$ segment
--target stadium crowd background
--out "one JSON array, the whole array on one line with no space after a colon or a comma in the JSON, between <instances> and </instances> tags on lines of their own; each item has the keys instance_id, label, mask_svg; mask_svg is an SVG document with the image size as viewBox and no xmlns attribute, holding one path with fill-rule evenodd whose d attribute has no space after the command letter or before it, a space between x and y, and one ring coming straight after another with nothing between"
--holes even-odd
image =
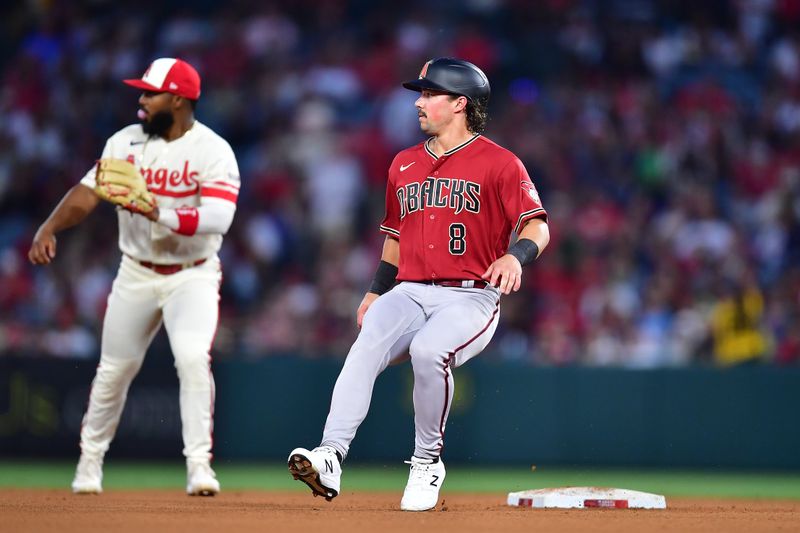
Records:
<instances>
[{"instance_id":1,"label":"stadium crowd background","mask_svg":"<svg viewBox=\"0 0 800 533\"><path fill-rule=\"evenodd\" d=\"M525 163L549 212L553 239L544 257L526 269L522 291L503 299L500 327L484 358L547 365L613 365L637 368L693 364L796 363L800 360L800 0L662 1L493 0L377 2L336 0L277 2L167 2L145 8L129 0L80 2L23 2L2 9L0 69L0 353L96 359L106 298L119 258L114 210L107 205L60 238L57 261L48 268L33 268L25 258L33 233L67 189L78 181L99 154L107 136L135 120L138 94L119 80L138 76L155 56L178 56L196 65L204 80L197 117L232 142L244 182L237 215L222 251L225 279L215 357L259 358L284 353L343 358L355 336L354 313L374 271L383 238L378 232L387 166L397 151L422 140L413 108L414 94L399 87L430 57L452 55L472 60L486 71L494 87L487 136L515 152Z\"/></svg>"}]
</instances>

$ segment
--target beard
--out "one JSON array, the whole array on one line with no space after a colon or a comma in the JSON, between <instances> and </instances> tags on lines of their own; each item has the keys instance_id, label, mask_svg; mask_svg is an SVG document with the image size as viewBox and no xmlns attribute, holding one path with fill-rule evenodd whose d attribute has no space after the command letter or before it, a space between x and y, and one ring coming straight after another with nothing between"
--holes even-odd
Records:
<instances>
[{"instance_id":1,"label":"beard","mask_svg":"<svg viewBox=\"0 0 800 533\"><path fill-rule=\"evenodd\" d=\"M151 116L149 121L143 119L141 122L144 133L148 135L164 136L174 123L174 114L170 111L159 111Z\"/></svg>"}]
</instances>

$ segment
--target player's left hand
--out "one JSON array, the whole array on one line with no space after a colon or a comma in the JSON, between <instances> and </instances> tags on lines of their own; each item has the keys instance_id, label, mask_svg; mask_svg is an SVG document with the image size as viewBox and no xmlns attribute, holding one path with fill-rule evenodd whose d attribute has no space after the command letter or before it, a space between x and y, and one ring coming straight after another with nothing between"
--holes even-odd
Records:
<instances>
[{"instance_id":1,"label":"player's left hand","mask_svg":"<svg viewBox=\"0 0 800 533\"><path fill-rule=\"evenodd\" d=\"M94 190L98 197L134 213L143 214L151 213L157 206L155 198L147 188L147 183L137 167L126 160L106 158L97 161L95 178L96 184Z\"/></svg>"},{"instance_id":2,"label":"player's left hand","mask_svg":"<svg viewBox=\"0 0 800 533\"><path fill-rule=\"evenodd\" d=\"M368 292L364 297L357 311L357 324L360 329L362 326L364 317L368 309L380 295L374 293Z\"/></svg>"},{"instance_id":3,"label":"player's left hand","mask_svg":"<svg viewBox=\"0 0 800 533\"><path fill-rule=\"evenodd\" d=\"M487 270L482 276L483 279L488 281L493 287L498 287L503 294L510 294L511 291L518 291L521 285L521 278L522 268L518 259L511 255L507 254L501 257L491 264Z\"/></svg>"}]
</instances>

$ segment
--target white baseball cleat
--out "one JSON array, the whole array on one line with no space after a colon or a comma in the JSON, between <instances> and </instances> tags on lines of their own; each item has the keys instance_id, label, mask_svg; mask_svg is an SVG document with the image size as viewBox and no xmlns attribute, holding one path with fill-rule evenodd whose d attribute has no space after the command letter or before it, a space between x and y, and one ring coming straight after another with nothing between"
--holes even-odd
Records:
<instances>
[{"instance_id":1,"label":"white baseball cleat","mask_svg":"<svg viewBox=\"0 0 800 533\"><path fill-rule=\"evenodd\" d=\"M422 459L412 456L411 460L405 462L411 465L408 481L401 502L401 511L426 511L434 508L438 501L439 492L446 475L445 467L440 458L435 461L428 459Z\"/></svg>"},{"instance_id":2,"label":"white baseball cleat","mask_svg":"<svg viewBox=\"0 0 800 533\"><path fill-rule=\"evenodd\" d=\"M214 496L220 492L220 484L216 477L215 473L208 463L200 462L187 462L187 494L194 496Z\"/></svg>"},{"instance_id":3,"label":"white baseball cleat","mask_svg":"<svg viewBox=\"0 0 800 533\"><path fill-rule=\"evenodd\" d=\"M103 461L102 457L94 456L86 454L81 454L71 486L73 494L98 494L102 493L102 481L103 473L102 469Z\"/></svg>"},{"instance_id":4,"label":"white baseball cleat","mask_svg":"<svg viewBox=\"0 0 800 533\"><path fill-rule=\"evenodd\" d=\"M328 502L339 494L342 470L341 465L335 450L329 446L322 446L309 450L302 448L295 448L288 457L288 469L294 478L303 482L310 488L315 496L323 496Z\"/></svg>"}]
</instances>

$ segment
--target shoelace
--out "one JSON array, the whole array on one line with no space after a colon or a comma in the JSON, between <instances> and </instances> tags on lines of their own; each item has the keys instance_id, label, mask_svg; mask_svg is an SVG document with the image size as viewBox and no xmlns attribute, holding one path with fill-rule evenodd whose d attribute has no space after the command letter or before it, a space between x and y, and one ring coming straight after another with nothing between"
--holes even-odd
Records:
<instances>
[{"instance_id":1,"label":"shoelace","mask_svg":"<svg viewBox=\"0 0 800 533\"><path fill-rule=\"evenodd\" d=\"M408 461L404 461L404 463L411 465L411 472L410 479L409 483L414 485L419 484L425 484L426 479L425 478L434 463L420 463L409 460Z\"/></svg>"},{"instance_id":2,"label":"shoelace","mask_svg":"<svg viewBox=\"0 0 800 533\"><path fill-rule=\"evenodd\" d=\"M313 451L318 451L334 457L335 458L336 457L336 453L334 449L332 447L328 446L321 446L317 448Z\"/></svg>"},{"instance_id":3,"label":"shoelace","mask_svg":"<svg viewBox=\"0 0 800 533\"><path fill-rule=\"evenodd\" d=\"M337 465L341 465L335 449L329 446L321 446L314 449L313 451L322 453L329 459L333 461Z\"/></svg>"}]
</instances>

